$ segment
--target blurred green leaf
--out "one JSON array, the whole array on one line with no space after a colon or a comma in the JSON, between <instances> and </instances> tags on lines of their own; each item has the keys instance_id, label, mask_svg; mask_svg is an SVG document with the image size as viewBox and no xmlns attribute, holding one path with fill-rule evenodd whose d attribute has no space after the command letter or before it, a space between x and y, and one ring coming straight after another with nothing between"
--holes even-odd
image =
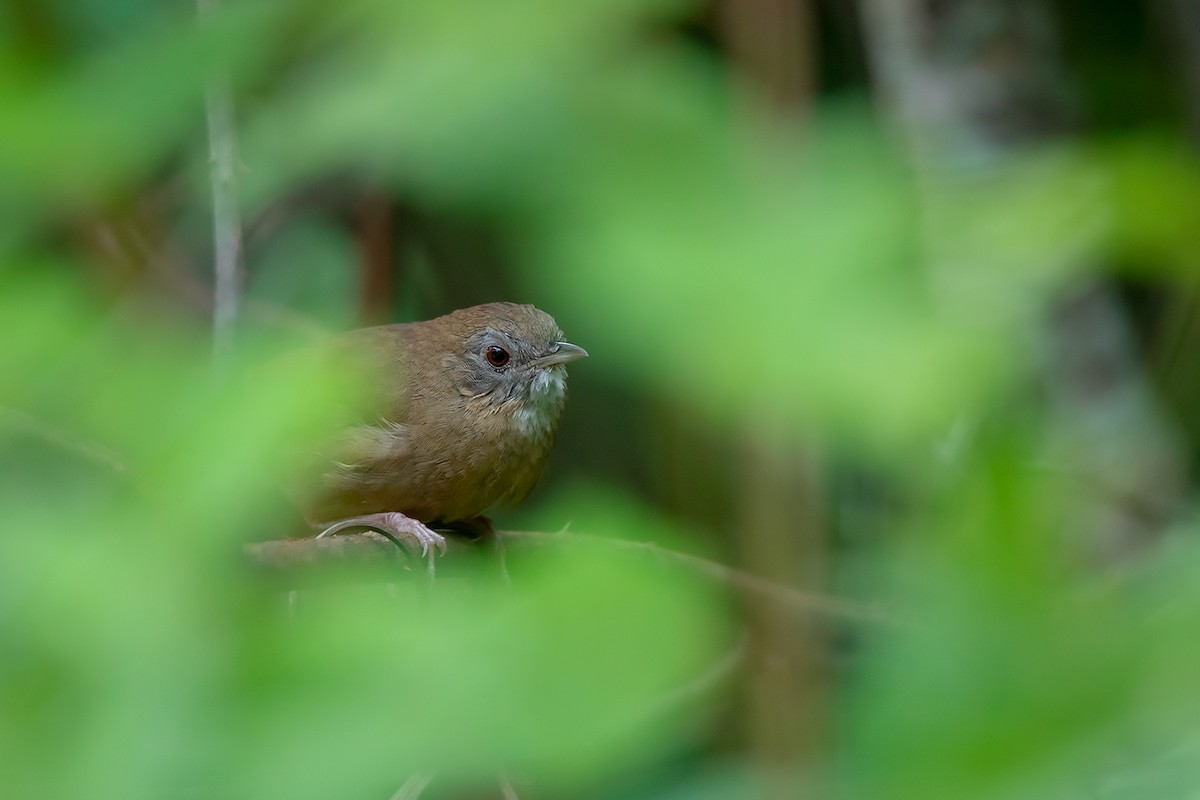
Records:
<instances>
[{"instance_id":1,"label":"blurred green leaf","mask_svg":"<svg viewBox=\"0 0 1200 800\"><path fill-rule=\"evenodd\" d=\"M1107 416L1076 429L1025 405L1046 315L1068 285L1110 258L1144 277L1192 269L1200 182L1193 148L1162 133L1043 147L948 172L910 163L871 107L822 99L805 120L783 121L756 108L707 40L704 10L678 0L286 3L230 3L200 21L192 10L125 1L109 9L58 1L33 15L0 14L0 321L0 785L2 797L387 797L412 772L439 769L451 785L484 786L501 766L568 797L592 782L681 759L663 796L720 797L755 791L758 766L742 753L690 753L708 722L706 702L679 709L670 700L721 657L730 613L719 590L628 545L567 536L514 560L511 592L478 575L427 594L411 583L306 589L294 603L242 563L241 543L290 529L277 496L305 477L314 448L368 387L314 348L286 358L245 319L242 357L217 371L201 324L170 302L106 295L141 270L206 304L206 284L167 255L120 249L121 235L207 252L209 198L203 91L226 73L238 99L241 197L249 219L283 208L314 180L366 178L398 204L468 213L497 228L526 293L551 309L593 353L586 367L704 413L725 443L765 416L832 449L868 450L887 487L876 538L861 546L869 599L887 604L892 625L848 632L850 669L829 700L845 724L820 763L780 767L850 797L1189 797L1195 794L1197 625L1195 526L1180 525L1174 546L1115 577L1079 565L1078 492L1030 464L1066 438L1142 436ZM346 225L319 204L251 243L247 312L283 306L335 328L351 325L353 249ZM580 482L528 516L538 528L692 547L689 530L618 490ZM931 464L931 441L968 427L971 439ZM1117 477L1140 471L1123 449L1095 449ZM634 462L641 454L624 441L602 443ZM831 570L846 569L833 541Z\"/></svg>"},{"instance_id":2,"label":"blurred green leaf","mask_svg":"<svg viewBox=\"0 0 1200 800\"><path fill-rule=\"evenodd\" d=\"M31 425L0 427L0 473L18 473L31 461L52 457L47 484L26 483L26 497L11 496L0 538L0 748L9 755L0 766L0 791L7 796L159 797L169 795L323 797L393 790L413 772L437 768L458 781L484 780L501 766L529 772L552 784L571 785L613 763L635 763L669 750L677 714L648 712L679 685L704 673L724 637L711 588L602 546L524 560L517 589L500 591L480 578L459 592L439 584L431 598L379 589L329 589L302 595L297 617L291 621L284 596L265 596L254 573L239 562L239 541L270 530L268 495L300 470L295 439L314 442L345 400L347 377L301 358L213 373L206 343L185 331L161 328L151 340L123 321L101 318L65 327L59 317L35 315L24 320L23 337L0 348L5 363L20 369L5 388L4 405ZM93 440L120 454L116 464L81 460L107 478L94 492L59 494L57 482ZM65 303L49 281L39 297L46 308Z\"/></svg>"},{"instance_id":3,"label":"blurred green leaf","mask_svg":"<svg viewBox=\"0 0 1200 800\"><path fill-rule=\"evenodd\" d=\"M683 63L633 68L593 106L584 138L562 171L577 177L565 192L569 202L549 208L542 228L527 237L531 278L587 326L580 337L597 345L599 367L622 371L728 420L751 409L766 409L795 420L818 421L866 442L901 442L943 426L993 380L1005 362L992 326L940 307L919 267L915 200L901 167L862 116L848 110L815 119L800 151L762 129L734 130L722 119L727 105L717 88ZM877 403L879 385L891 386L888 404ZM619 319L600 318L604 309L620 309Z\"/></svg>"},{"instance_id":4,"label":"blurred green leaf","mask_svg":"<svg viewBox=\"0 0 1200 800\"><path fill-rule=\"evenodd\" d=\"M1109 169L1113 207L1111 244L1117 256L1141 272L1154 266L1193 274L1196 269L1197 234L1200 224L1196 210L1200 205L1200 161L1191 145L1161 136L1146 135L1127 137L1098 147L1098 158Z\"/></svg>"},{"instance_id":5,"label":"blurred green leaf","mask_svg":"<svg viewBox=\"0 0 1200 800\"><path fill-rule=\"evenodd\" d=\"M278 7L268 3L243 4L198 22L190 13L140 28L105 48L48 72L38 73L16 58L0 59L0 103L6 123L0 127L0 208L6 220L0 244L50 213L72 212L106 200L108 195L153 169L200 122L205 83L223 71L240 78L261 66L265 50L252 44L266 37L271 25L280 23Z\"/></svg>"}]
</instances>

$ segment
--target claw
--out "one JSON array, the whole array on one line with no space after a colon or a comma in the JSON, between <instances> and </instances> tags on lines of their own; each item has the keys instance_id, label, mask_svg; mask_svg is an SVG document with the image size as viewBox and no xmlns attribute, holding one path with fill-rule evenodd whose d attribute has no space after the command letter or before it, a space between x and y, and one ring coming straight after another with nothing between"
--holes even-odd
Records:
<instances>
[{"instance_id":1,"label":"claw","mask_svg":"<svg viewBox=\"0 0 1200 800\"><path fill-rule=\"evenodd\" d=\"M382 534L399 546L405 547L404 539L410 542L415 539L420 546L420 556L428 561L427 572L432 576L435 572L435 554L431 552L430 545L434 544L440 554L445 554L447 549L446 539L421 522L398 512L386 512L353 517L335 522L324 529L316 538L331 536L348 529L362 528L374 531Z\"/></svg>"}]
</instances>

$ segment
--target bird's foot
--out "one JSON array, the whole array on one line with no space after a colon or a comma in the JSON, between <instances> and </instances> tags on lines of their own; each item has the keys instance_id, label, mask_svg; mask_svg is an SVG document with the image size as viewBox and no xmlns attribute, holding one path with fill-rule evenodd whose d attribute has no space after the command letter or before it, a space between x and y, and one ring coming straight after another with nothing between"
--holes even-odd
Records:
<instances>
[{"instance_id":1,"label":"bird's foot","mask_svg":"<svg viewBox=\"0 0 1200 800\"><path fill-rule=\"evenodd\" d=\"M444 554L446 550L446 539L421 522L398 512L385 512L347 518L328 525L316 538L332 536L344 531L354 529L365 529L380 533L402 548L413 552L419 546L421 557L427 560L427 571L431 576L435 571L435 558L438 553Z\"/></svg>"}]
</instances>

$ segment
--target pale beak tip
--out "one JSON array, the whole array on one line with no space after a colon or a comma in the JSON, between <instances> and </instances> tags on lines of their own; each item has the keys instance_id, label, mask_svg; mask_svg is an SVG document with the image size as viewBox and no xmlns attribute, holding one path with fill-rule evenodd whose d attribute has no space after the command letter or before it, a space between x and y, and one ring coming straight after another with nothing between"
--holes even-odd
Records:
<instances>
[{"instance_id":1,"label":"pale beak tip","mask_svg":"<svg viewBox=\"0 0 1200 800\"><path fill-rule=\"evenodd\" d=\"M582 347L563 341L556 344L558 349L556 354L564 363L589 357L589 353Z\"/></svg>"},{"instance_id":2,"label":"pale beak tip","mask_svg":"<svg viewBox=\"0 0 1200 800\"><path fill-rule=\"evenodd\" d=\"M589 353L583 348L568 342L556 342L552 353L539 359L542 366L549 366L568 363L589 357Z\"/></svg>"}]
</instances>

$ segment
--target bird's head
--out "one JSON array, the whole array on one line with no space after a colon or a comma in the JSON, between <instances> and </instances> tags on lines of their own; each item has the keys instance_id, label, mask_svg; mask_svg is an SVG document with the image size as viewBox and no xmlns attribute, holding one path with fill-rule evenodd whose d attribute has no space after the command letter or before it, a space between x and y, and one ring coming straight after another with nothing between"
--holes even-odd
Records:
<instances>
[{"instance_id":1,"label":"bird's head","mask_svg":"<svg viewBox=\"0 0 1200 800\"><path fill-rule=\"evenodd\" d=\"M466 333L463 346L457 353L460 392L465 396L486 399L489 405L516 404L517 422L540 423L545 415L556 418L566 393L566 364L589 356L583 348L565 341L561 330L550 315L532 306L507 303L491 303L454 312Z\"/></svg>"}]
</instances>

